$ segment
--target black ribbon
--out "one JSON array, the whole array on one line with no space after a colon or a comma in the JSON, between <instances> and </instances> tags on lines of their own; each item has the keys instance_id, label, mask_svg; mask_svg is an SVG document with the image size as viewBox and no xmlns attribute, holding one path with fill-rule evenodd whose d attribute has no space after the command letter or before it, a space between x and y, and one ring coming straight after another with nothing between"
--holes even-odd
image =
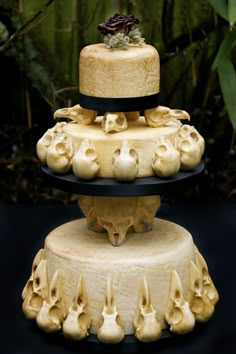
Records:
<instances>
[{"instance_id":1,"label":"black ribbon","mask_svg":"<svg viewBox=\"0 0 236 354\"><path fill-rule=\"evenodd\" d=\"M80 103L81 107L89 109L98 111L113 112L121 112L142 111L148 109L157 107L159 104L159 93L147 96L138 97L120 98L114 98L96 97L85 95L80 92Z\"/></svg>"}]
</instances>

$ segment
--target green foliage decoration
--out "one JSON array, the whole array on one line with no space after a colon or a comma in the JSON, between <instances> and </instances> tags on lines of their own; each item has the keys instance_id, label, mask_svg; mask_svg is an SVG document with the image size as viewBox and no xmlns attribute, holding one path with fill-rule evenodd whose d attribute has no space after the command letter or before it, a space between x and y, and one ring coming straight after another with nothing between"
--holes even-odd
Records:
<instances>
[{"instance_id":1,"label":"green foliage decoration","mask_svg":"<svg viewBox=\"0 0 236 354\"><path fill-rule=\"evenodd\" d=\"M208 0L218 14L229 22L229 26L224 38L220 46L212 65L212 70L216 70L218 74L219 78L220 85L227 112L230 120L234 129L236 129L236 72L231 58L231 54L233 49L236 45L236 0L228 0L228 2L225 0Z\"/></svg>"}]
</instances>

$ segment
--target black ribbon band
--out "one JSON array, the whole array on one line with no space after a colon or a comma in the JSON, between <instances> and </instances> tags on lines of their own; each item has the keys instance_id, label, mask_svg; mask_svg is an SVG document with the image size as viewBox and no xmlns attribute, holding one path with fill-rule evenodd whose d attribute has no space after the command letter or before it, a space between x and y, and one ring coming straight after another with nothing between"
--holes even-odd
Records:
<instances>
[{"instance_id":1,"label":"black ribbon band","mask_svg":"<svg viewBox=\"0 0 236 354\"><path fill-rule=\"evenodd\" d=\"M159 106L159 93L147 96L138 97L122 98L107 98L88 96L80 93L80 106L85 108L98 111L113 112L122 112L141 111L152 108Z\"/></svg>"}]
</instances>

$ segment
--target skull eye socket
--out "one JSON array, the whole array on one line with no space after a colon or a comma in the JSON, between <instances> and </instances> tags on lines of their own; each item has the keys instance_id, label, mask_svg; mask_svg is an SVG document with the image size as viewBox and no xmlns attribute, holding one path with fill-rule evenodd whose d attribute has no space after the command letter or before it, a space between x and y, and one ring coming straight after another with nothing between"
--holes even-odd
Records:
<instances>
[{"instance_id":1,"label":"skull eye socket","mask_svg":"<svg viewBox=\"0 0 236 354\"><path fill-rule=\"evenodd\" d=\"M119 116L118 117L116 120L116 123L119 125L123 125L124 121L123 117Z\"/></svg>"},{"instance_id":2,"label":"skull eye socket","mask_svg":"<svg viewBox=\"0 0 236 354\"><path fill-rule=\"evenodd\" d=\"M191 132L190 136L194 141L198 141L198 136L196 132Z\"/></svg>"},{"instance_id":3,"label":"skull eye socket","mask_svg":"<svg viewBox=\"0 0 236 354\"><path fill-rule=\"evenodd\" d=\"M58 144L57 142L56 149L58 153L59 154L63 155L66 151L66 146L63 142L59 142Z\"/></svg>"},{"instance_id":4,"label":"skull eye socket","mask_svg":"<svg viewBox=\"0 0 236 354\"><path fill-rule=\"evenodd\" d=\"M163 145L159 145L156 151L158 155L162 156L167 152L167 148L166 145L162 144Z\"/></svg>"},{"instance_id":5,"label":"skull eye socket","mask_svg":"<svg viewBox=\"0 0 236 354\"><path fill-rule=\"evenodd\" d=\"M45 145L49 146L51 143L53 139L52 135L48 134L45 134L44 139Z\"/></svg>"},{"instance_id":6,"label":"skull eye socket","mask_svg":"<svg viewBox=\"0 0 236 354\"><path fill-rule=\"evenodd\" d=\"M183 140L181 145L181 149L185 152L188 152L191 147L191 145L189 141L187 140Z\"/></svg>"},{"instance_id":7,"label":"skull eye socket","mask_svg":"<svg viewBox=\"0 0 236 354\"><path fill-rule=\"evenodd\" d=\"M91 160L95 160L96 158L96 152L93 150L95 149L89 148L87 150L86 148L85 155Z\"/></svg>"}]
</instances>

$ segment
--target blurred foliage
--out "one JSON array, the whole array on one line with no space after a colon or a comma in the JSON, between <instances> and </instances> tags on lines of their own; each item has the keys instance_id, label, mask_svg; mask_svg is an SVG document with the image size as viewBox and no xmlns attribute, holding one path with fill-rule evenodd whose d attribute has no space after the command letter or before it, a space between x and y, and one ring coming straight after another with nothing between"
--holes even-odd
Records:
<instances>
[{"instance_id":1,"label":"blurred foliage","mask_svg":"<svg viewBox=\"0 0 236 354\"><path fill-rule=\"evenodd\" d=\"M205 199L235 199L236 193L235 178L236 172L234 130L236 124L235 109L236 104L234 79L235 71L235 0L147 0L86 0L0 0L0 25L1 119L0 136L2 142L0 146L1 155L0 164L2 192L0 196L0 200L12 202L30 202L42 201L47 194L49 200L72 201L74 197L45 187L40 174L40 166L35 153L35 144L46 129L54 124L52 114L56 109L77 104L79 100L78 89L78 59L80 50L86 45L102 41L101 34L96 30L97 24L117 12L135 15L140 21L140 29L147 42L156 47L160 55L161 67L161 104L174 108L184 109L190 112L192 123L205 138L207 147L204 157L206 165L205 173L195 186L186 191L186 198L191 197Z\"/></svg>"}]
</instances>

